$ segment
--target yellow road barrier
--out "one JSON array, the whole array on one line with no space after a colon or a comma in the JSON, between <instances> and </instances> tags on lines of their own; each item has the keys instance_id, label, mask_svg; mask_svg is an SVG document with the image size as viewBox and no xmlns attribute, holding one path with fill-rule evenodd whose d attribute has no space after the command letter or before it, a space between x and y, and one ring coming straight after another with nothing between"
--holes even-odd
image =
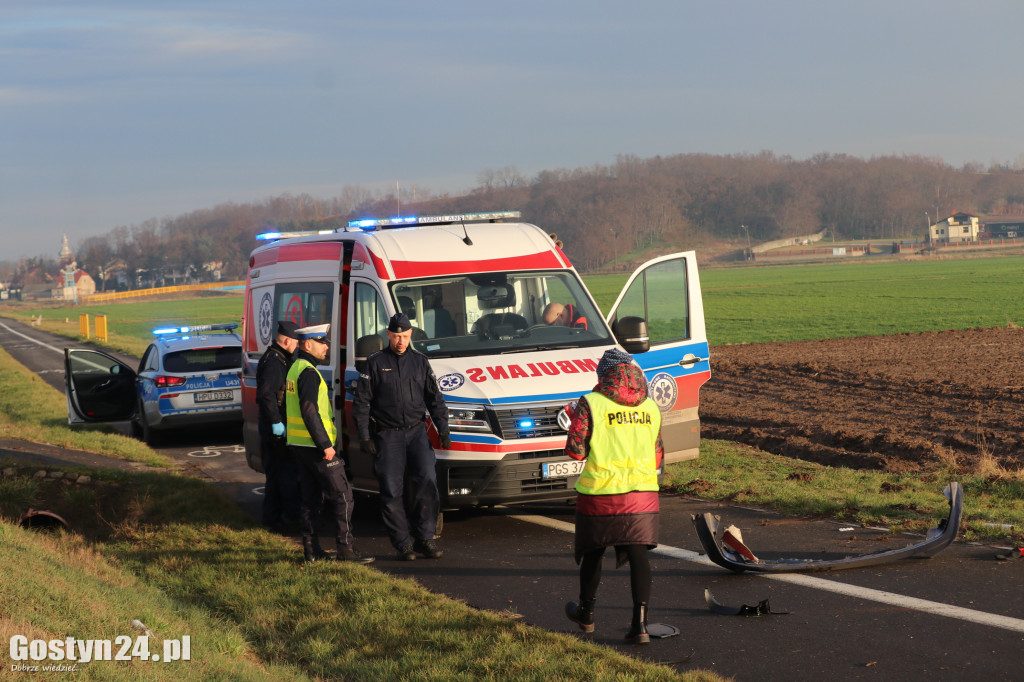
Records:
<instances>
[{"instance_id":1,"label":"yellow road barrier","mask_svg":"<svg viewBox=\"0 0 1024 682\"><path fill-rule=\"evenodd\" d=\"M80 334L86 339L90 339L89 328L89 314L79 314L79 320Z\"/></svg>"}]
</instances>

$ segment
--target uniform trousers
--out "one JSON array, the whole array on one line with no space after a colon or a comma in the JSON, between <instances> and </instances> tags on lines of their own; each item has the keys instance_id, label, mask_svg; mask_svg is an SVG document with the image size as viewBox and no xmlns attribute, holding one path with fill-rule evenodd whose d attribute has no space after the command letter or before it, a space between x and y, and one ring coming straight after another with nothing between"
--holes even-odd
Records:
<instances>
[{"instance_id":1,"label":"uniform trousers","mask_svg":"<svg viewBox=\"0 0 1024 682\"><path fill-rule=\"evenodd\" d=\"M268 434L261 438L262 460L266 479L262 509L262 522L268 526L279 522L290 524L298 522L299 516L299 468L295 459L289 452L284 439Z\"/></svg>"},{"instance_id":2,"label":"uniform trousers","mask_svg":"<svg viewBox=\"0 0 1024 682\"><path fill-rule=\"evenodd\" d=\"M379 431L374 437L377 452L374 463L374 470L379 482L381 512L390 540L395 548L399 549L413 544L413 540L429 540L434 538L440 503L436 480L435 455L424 425L420 423L408 429Z\"/></svg>"},{"instance_id":3,"label":"uniform trousers","mask_svg":"<svg viewBox=\"0 0 1024 682\"><path fill-rule=\"evenodd\" d=\"M315 537L318 533L322 508L333 517L337 528L336 536L339 547L351 547L353 540L350 527L353 504L353 494L344 470L344 461L337 455L329 462L323 458L323 451L317 448L297 446L289 446L289 450L299 463L301 499L300 508L300 528L304 538Z\"/></svg>"}]
</instances>

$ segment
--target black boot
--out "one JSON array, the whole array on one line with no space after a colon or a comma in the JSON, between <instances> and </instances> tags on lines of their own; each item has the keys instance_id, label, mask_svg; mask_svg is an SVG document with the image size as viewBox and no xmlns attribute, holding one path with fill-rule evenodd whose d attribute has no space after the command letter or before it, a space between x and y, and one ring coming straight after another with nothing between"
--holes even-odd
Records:
<instances>
[{"instance_id":1,"label":"black boot","mask_svg":"<svg viewBox=\"0 0 1024 682\"><path fill-rule=\"evenodd\" d=\"M318 537L315 536L311 537L302 537L304 557L304 561L308 562L325 559L329 556L320 545Z\"/></svg>"},{"instance_id":2,"label":"black boot","mask_svg":"<svg viewBox=\"0 0 1024 682\"><path fill-rule=\"evenodd\" d=\"M632 621L630 629L625 638L625 643L636 644L648 644L650 641L650 637L647 631L647 610L648 608L646 603L634 604Z\"/></svg>"},{"instance_id":3,"label":"black boot","mask_svg":"<svg viewBox=\"0 0 1024 682\"><path fill-rule=\"evenodd\" d=\"M593 633L595 628L594 609L596 598L593 598L585 600L581 599L581 604L571 601L565 605L565 613L570 620L578 624L581 630L586 633Z\"/></svg>"}]
</instances>

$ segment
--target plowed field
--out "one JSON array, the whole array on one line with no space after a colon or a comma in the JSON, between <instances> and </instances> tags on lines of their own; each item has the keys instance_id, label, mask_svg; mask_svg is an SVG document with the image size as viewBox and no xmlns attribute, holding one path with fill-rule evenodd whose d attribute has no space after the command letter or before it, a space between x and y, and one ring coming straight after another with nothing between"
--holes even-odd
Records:
<instances>
[{"instance_id":1,"label":"plowed field","mask_svg":"<svg viewBox=\"0 0 1024 682\"><path fill-rule=\"evenodd\" d=\"M900 472L926 469L952 457L963 465L989 454L1001 465L1014 469L1024 466L1024 328L997 328L803 342L728 345L711 348L711 380L701 389L701 437L742 442L770 452L829 465Z\"/></svg>"}]
</instances>

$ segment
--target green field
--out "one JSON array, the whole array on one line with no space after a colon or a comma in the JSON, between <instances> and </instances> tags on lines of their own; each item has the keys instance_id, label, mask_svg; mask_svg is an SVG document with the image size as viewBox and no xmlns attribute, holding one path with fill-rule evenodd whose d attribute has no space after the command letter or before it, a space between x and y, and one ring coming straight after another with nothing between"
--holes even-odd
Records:
<instances>
[{"instance_id":1,"label":"green field","mask_svg":"<svg viewBox=\"0 0 1024 682\"><path fill-rule=\"evenodd\" d=\"M778 342L1004 326L1024 324L1024 257L904 262L889 262L704 270L700 275L707 333L710 345L735 343ZM586 284L603 310L608 311L627 277L620 275L586 277Z\"/></svg>"}]
</instances>

